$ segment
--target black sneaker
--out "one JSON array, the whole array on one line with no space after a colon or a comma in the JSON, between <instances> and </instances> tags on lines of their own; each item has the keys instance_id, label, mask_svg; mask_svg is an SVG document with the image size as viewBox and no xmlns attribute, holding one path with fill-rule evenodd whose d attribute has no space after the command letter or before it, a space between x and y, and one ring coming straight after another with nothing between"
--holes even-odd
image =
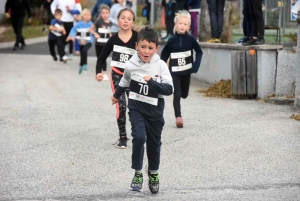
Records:
<instances>
[{"instance_id":1,"label":"black sneaker","mask_svg":"<svg viewBox=\"0 0 300 201\"><path fill-rule=\"evenodd\" d=\"M136 172L132 180L132 182L130 186L131 187L133 191L140 191L142 189L143 179L143 174L139 172Z\"/></svg>"},{"instance_id":2,"label":"black sneaker","mask_svg":"<svg viewBox=\"0 0 300 201\"><path fill-rule=\"evenodd\" d=\"M18 50L18 47L16 46L14 46L12 50L14 51Z\"/></svg>"},{"instance_id":3,"label":"black sneaker","mask_svg":"<svg viewBox=\"0 0 300 201\"><path fill-rule=\"evenodd\" d=\"M128 138L126 137L120 137L119 142L117 146L119 149L123 149L127 148L127 142Z\"/></svg>"},{"instance_id":4,"label":"black sneaker","mask_svg":"<svg viewBox=\"0 0 300 201\"><path fill-rule=\"evenodd\" d=\"M250 38L250 39L244 42L242 42L242 45L245 46L249 46L254 44L257 39Z\"/></svg>"},{"instance_id":5,"label":"black sneaker","mask_svg":"<svg viewBox=\"0 0 300 201\"><path fill-rule=\"evenodd\" d=\"M263 38L259 38L252 44L255 45L263 45L265 43L265 39Z\"/></svg>"},{"instance_id":6,"label":"black sneaker","mask_svg":"<svg viewBox=\"0 0 300 201\"><path fill-rule=\"evenodd\" d=\"M150 171L148 171L149 181L149 188L151 192L151 193L155 194L158 193L159 189L159 180L158 173L152 174L151 175Z\"/></svg>"},{"instance_id":7,"label":"black sneaker","mask_svg":"<svg viewBox=\"0 0 300 201\"><path fill-rule=\"evenodd\" d=\"M53 60L56 61L57 61L57 57L53 57Z\"/></svg>"}]
</instances>

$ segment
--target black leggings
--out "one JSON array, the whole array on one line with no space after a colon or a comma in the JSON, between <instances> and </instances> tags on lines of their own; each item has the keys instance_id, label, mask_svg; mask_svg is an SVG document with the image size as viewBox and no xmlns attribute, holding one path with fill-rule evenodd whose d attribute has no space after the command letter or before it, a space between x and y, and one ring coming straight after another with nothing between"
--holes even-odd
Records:
<instances>
[{"instance_id":1,"label":"black leggings","mask_svg":"<svg viewBox=\"0 0 300 201\"><path fill-rule=\"evenodd\" d=\"M71 30L73 26L73 22L63 22L63 25L66 31L65 39L68 37ZM69 53L72 54L73 52L73 42L71 39L69 42L65 42L65 44L69 44Z\"/></svg>"},{"instance_id":2,"label":"black leggings","mask_svg":"<svg viewBox=\"0 0 300 201\"><path fill-rule=\"evenodd\" d=\"M87 60L88 54L87 55L88 49L93 45L90 43L88 43L84 45L80 45L80 66L86 65L87 64Z\"/></svg>"},{"instance_id":3,"label":"black leggings","mask_svg":"<svg viewBox=\"0 0 300 201\"><path fill-rule=\"evenodd\" d=\"M62 59L65 54L64 49L64 40L63 42L64 37L62 35L61 37L57 37L57 39L55 40L48 40L49 49L50 53L52 56L52 57L56 58L55 46L57 46L58 54L59 52L60 59Z\"/></svg>"},{"instance_id":4,"label":"black leggings","mask_svg":"<svg viewBox=\"0 0 300 201\"><path fill-rule=\"evenodd\" d=\"M117 105L116 103L117 117L117 122L119 130L119 135L121 136L125 136L127 135L126 128L126 109L127 105L125 95L124 93L119 99ZM120 74L112 70L111 73L112 86L112 90L114 94L115 92L115 91L118 86L120 81L123 76L123 75Z\"/></svg>"},{"instance_id":5,"label":"black leggings","mask_svg":"<svg viewBox=\"0 0 300 201\"><path fill-rule=\"evenodd\" d=\"M104 46L95 44L96 57L97 56L98 58ZM107 67L107 66L106 62L105 62L102 67L102 70L105 71L106 71Z\"/></svg>"},{"instance_id":6,"label":"black leggings","mask_svg":"<svg viewBox=\"0 0 300 201\"><path fill-rule=\"evenodd\" d=\"M189 92L190 80L191 75L181 75L171 74L172 76L174 89L173 100L173 104L175 115L175 117L181 117L181 112L180 99L183 98L187 98Z\"/></svg>"},{"instance_id":7,"label":"black leggings","mask_svg":"<svg viewBox=\"0 0 300 201\"><path fill-rule=\"evenodd\" d=\"M11 21L12 25L16 38L14 46L16 47L20 46L19 45L20 42L22 45L26 45L25 44L24 38L22 34L22 30L24 23L24 17L16 17L12 16Z\"/></svg>"}]
</instances>

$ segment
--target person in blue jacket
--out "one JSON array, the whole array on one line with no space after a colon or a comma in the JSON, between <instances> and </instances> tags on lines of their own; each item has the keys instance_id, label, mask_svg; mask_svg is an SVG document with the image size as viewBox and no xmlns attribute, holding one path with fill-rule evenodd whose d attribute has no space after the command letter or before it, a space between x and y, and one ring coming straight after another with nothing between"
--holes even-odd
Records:
<instances>
[{"instance_id":1,"label":"person in blue jacket","mask_svg":"<svg viewBox=\"0 0 300 201\"><path fill-rule=\"evenodd\" d=\"M169 69L171 73L173 81L174 90L173 103L175 113L176 121L176 125L179 129L183 127L183 120L181 114L180 98L187 98L189 90L191 74L197 72L200 66L201 61L203 52L202 52L201 48L196 40L193 36L188 34L191 22L191 17L188 11L183 10L177 12L174 20L175 24L174 30L176 31L175 35L170 38L165 46L162 51L161 55L161 59L166 62L170 57L169 65ZM195 62L192 55L194 55L193 50L195 51L196 55Z\"/></svg>"},{"instance_id":2,"label":"person in blue jacket","mask_svg":"<svg viewBox=\"0 0 300 201\"><path fill-rule=\"evenodd\" d=\"M80 63L79 74L81 74L83 70L88 70L87 61L87 53L88 49L92 46L94 39L93 35L89 32L90 27L94 24L91 20L91 13L88 9L84 9L81 14L81 21L77 22L73 27L70 32L70 34L67 39L67 41L71 40L75 41L75 38L79 40L80 48Z\"/></svg>"},{"instance_id":3,"label":"person in blue jacket","mask_svg":"<svg viewBox=\"0 0 300 201\"><path fill-rule=\"evenodd\" d=\"M91 15L92 13L92 18L98 18L99 14L100 14L99 11L101 4L104 4L110 6L108 7L112 7L112 0L97 0L97 1L93 8L92 7L92 11Z\"/></svg>"}]
</instances>

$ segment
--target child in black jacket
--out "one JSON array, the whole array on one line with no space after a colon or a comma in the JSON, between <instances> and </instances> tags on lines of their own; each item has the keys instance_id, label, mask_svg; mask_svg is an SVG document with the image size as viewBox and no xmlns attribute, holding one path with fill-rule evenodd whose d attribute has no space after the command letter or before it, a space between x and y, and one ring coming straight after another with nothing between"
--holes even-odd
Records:
<instances>
[{"instance_id":1,"label":"child in black jacket","mask_svg":"<svg viewBox=\"0 0 300 201\"><path fill-rule=\"evenodd\" d=\"M181 114L180 98L187 98L189 90L190 82L190 78L192 73L197 73L198 69L199 69L202 56L202 51L198 43L195 38L187 33L190 27L191 21L190 15L188 11L182 10L184 11L178 11L174 20L175 24L174 30L176 31L175 35L170 38L162 51L161 55L161 59L166 62L170 58L169 66L172 77L173 78L174 92L173 104L175 113L176 121L176 126L179 128L183 127L183 120ZM193 49L196 53L196 58L194 62L193 55Z\"/></svg>"}]
</instances>

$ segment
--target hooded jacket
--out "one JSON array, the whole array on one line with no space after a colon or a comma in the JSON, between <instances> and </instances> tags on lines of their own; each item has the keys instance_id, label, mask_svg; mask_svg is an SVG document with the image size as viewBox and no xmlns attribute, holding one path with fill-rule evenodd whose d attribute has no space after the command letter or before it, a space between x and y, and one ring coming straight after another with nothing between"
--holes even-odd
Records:
<instances>
[{"instance_id":1,"label":"hooded jacket","mask_svg":"<svg viewBox=\"0 0 300 201\"><path fill-rule=\"evenodd\" d=\"M125 63L125 69L124 74L114 95L114 97L118 100L129 86L129 91L128 106L129 110L135 110L139 112L146 118L152 120L156 120L160 119L163 115L164 106L164 102L163 95L171 95L173 92L173 81L167 66L165 62L163 62L157 54L154 54L150 61L146 63L140 60L137 51L131 58L130 60ZM144 76L150 76L152 77L148 82L144 81Z\"/></svg>"},{"instance_id":2,"label":"hooded jacket","mask_svg":"<svg viewBox=\"0 0 300 201\"><path fill-rule=\"evenodd\" d=\"M174 68L175 70L174 60L170 59L169 66L171 74L184 75L188 75L193 73L197 73L198 69L199 69L203 53L198 43L194 37L186 32L185 34L180 34L176 33L170 38L169 39L166 45L163 49L161 55L161 59L166 62L172 54L177 53L189 53L190 55L186 60L179 57L180 61L176 62L176 66L184 65L189 62L191 63L191 68L187 68L186 70L181 70L175 71ZM194 55L193 50L196 52L195 62L193 55Z\"/></svg>"}]
</instances>

